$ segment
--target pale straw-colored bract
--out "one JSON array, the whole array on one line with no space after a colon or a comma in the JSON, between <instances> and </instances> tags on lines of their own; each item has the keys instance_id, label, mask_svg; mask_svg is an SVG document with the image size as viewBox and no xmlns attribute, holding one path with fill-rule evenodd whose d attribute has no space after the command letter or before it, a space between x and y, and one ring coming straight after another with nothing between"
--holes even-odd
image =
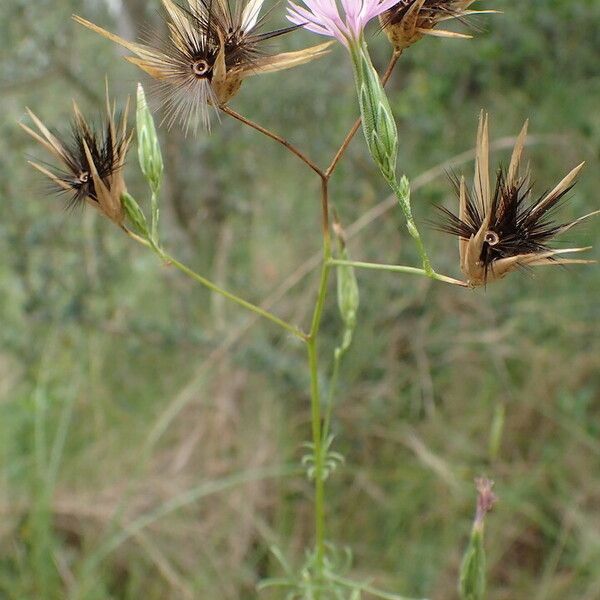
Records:
<instances>
[{"instance_id":1,"label":"pale straw-colored bract","mask_svg":"<svg viewBox=\"0 0 600 600\"><path fill-rule=\"evenodd\" d=\"M365 27L369 21L397 4L399 0L340 0L343 12L341 16L337 0L302 0L304 6L300 6L292 2L288 4L287 18L293 23L302 26L306 29L317 34L336 38L347 47L359 39Z\"/></svg>"}]
</instances>

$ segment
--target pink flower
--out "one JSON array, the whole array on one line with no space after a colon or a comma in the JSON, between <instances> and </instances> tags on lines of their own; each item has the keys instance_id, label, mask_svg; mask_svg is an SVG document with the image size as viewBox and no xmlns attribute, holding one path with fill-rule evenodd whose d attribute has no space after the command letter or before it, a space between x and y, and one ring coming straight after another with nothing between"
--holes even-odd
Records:
<instances>
[{"instance_id":1,"label":"pink flower","mask_svg":"<svg viewBox=\"0 0 600 600\"><path fill-rule=\"evenodd\" d=\"M317 34L336 38L348 47L359 39L365 27L370 20L397 4L399 0L340 0L344 14L342 18L336 0L301 0L305 6L301 6L289 1L287 17L291 22Z\"/></svg>"}]
</instances>

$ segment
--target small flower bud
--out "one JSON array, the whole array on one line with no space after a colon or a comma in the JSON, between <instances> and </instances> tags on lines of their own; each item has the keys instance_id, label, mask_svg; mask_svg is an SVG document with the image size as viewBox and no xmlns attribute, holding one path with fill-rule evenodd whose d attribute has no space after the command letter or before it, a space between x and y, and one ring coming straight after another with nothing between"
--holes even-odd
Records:
<instances>
[{"instance_id":1,"label":"small flower bud","mask_svg":"<svg viewBox=\"0 0 600 600\"><path fill-rule=\"evenodd\" d=\"M149 235L147 222L144 214L136 201L129 193L126 192L121 195L121 201L123 209L128 218L134 226L138 233L146 237Z\"/></svg>"},{"instance_id":2,"label":"small flower bud","mask_svg":"<svg viewBox=\"0 0 600 600\"><path fill-rule=\"evenodd\" d=\"M483 542L483 533L481 530L473 529L468 547L464 555L460 573L459 588L460 596L461 600L483 600L486 586L486 560Z\"/></svg>"},{"instance_id":3,"label":"small flower bud","mask_svg":"<svg viewBox=\"0 0 600 600\"><path fill-rule=\"evenodd\" d=\"M347 265L340 265L337 269L337 296L338 306L345 328L341 351L347 350L351 343L354 330L356 326L357 314L360 302L359 290L354 267ZM338 251L340 259L345 260L349 260L349 256L346 248L344 232L337 218L332 225L338 241Z\"/></svg>"},{"instance_id":4,"label":"small flower bud","mask_svg":"<svg viewBox=\"0 0 600 600\"><path fill-rule=\"evenodd\" d=\"M398 184L395 190L396 195L401 207L405 213L411 212L411 196L410 183L406 175L403 175Z\"/></svg>"},{"instance_id":5,"label":"small flower bud","mask_svg":"<svg viewBox=\"0 0 600 600\"><path fill-rule=\"evenodd\" d=\"M352 49L352 55L354 67L363 128L369 151L387 181L391 182L395 179L398 139L397 129L388 100L378 75L372 63L365 44L361 43Z\"/></svg>"},{"instance_id":6,"label":"small flower bud","mask_svg":"<svg viewBox=\"0 0 600 600\"><path fill-rule=\"evenodd\" d=\"M493 482L485 478L478 478L475 482L478 494L476 514L471 533L469 544L465 552L461 566L459 582L459 591L461 600L483 600L485 595L486 581L486 559L484 545L484 524L485 516L492 508L497 499L492 490Z\"/></svg>"},{"instance_id":7,"label":"small flower bud","mask_svg":"<svg viewBox=\"0 0 600 600\"><path fill-rule=\"evenodd\" d=\"M485 515L491 511L497 500L496 496L492 490L494 482L484 477L475 479L476 489L478 493L476 514L474 524L474 528L477 528L483 531Z\"/></svg>"},{"instance_id":8,"label":"small flower bud","mask_svg":"<svg viewBox=\"0 0 600 600\"><path fill-rule=\"evenodd\" d=\"M143 173L150 185L153 192L157 194L161 184L164 166L158 138L153 118L148 107L142 85L138 83L137 96L137 111L136 115L137 127L138 153L140 166Z\"/></svg>"}]
</instances>

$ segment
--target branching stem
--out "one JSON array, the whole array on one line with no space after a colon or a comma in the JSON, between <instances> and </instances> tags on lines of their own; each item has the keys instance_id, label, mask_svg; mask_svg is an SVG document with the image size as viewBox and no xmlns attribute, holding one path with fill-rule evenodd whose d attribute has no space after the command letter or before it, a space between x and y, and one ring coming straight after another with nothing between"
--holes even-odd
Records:
<instances>
[{"instance_id":1,"label":"branching stem","mask_svg":"<svg viewBox=\"0 0 600 600\"><path fill-rule=\"evenodd\" d=\"M162 253L162 257L167 265L172 265L191 278L205 287L250 311L270 321L303 341L306 339L306 335L300 331L300 329L258 306L249 302L238 296L220 287L211 281L200 275L182 263L165 253Z\"/></svg>"},{"instance_id":2,"label":"branching stem","mask_svg":"<svg viewBox=\"0 0 600 600\"><path fill-rule=\"evenodd\" d=\"M383 264L355 261L350 261L334 259L330 259L328 263L332 266L350 266L355 268L411 274L426 277L446 283L463 287L469 287L466 282L447 276L439 274L434 271L429 272L422 268L408 266Z\"/></svg>"},{"instance_id":3,"label":"branching stem","mask_svg":"<svg viewBox=\"0 0 600 600\"><path fill-rule=\"evenodd\" d=\"M299 328L281 319L272 313L224 289L196 272L170 255L162 249L128 229L124 228L127 235L139 243L154 250L160 257L166 265L172 265L198 283L215 293L220 295L251 312L270 321L302 341L306 341L307 337Z\"/></svg>"},{"instance_id":4,"label":"branching stem","mask_svg":"<svg viewBox=\"0 0 600 600\"><path fill-rule=\"evenodd\" d=\"M253 311L277 323L306 342L310 375L311 418L314 488L315 550L314 557L315 575L318 581L323 580L325 573L325 463L324 446L327 441L324 436L329 427L330 416L329 407L324 423L321 406L321 397L318 372L318 336L321 324L331 269L341 264L354 264L332 260L331 250L328 187L331 177L360 126L360 118L356 121L345 137L326 170L323 170L305 154L281 136L243 116L227 106L221 106L221 110L226 114L277 142L301 160L314 172L319 176L321 183L321 212L323 248L323 256L320 279L310 329L308 335L304 335L293 327L254 305L250 305L241 299L222 290L179 263L170 259L173 264L201 283ZM382 78L383 85L387 83L400 56L400 52L394 52ZM434 276L422 270L406 267L408 272ZM449 279L435 274L434 278L449 281Z\"/></svg>"},{"instance_id":5,"label":"branching stem","mask_svg":"<svg viewBox=\"0 0 600 600\"><path fill-rule=\"evenodd\" d=\"M328 184L332 175L360 126L360 118L356 121L348 133L325 171L320 168L305 154L281 136L254 122L226 106L221 106L221 110L225 113L282 145L306 164L321 179L321 200L323 248L323 258L319 285L309 333L302 338L306 342L310 374L311 418L315 495L315 574L318 579L323 579L325 564L325 485L324 427L329 428L330 413L326 415L326 423L323 422L318 371L318 345L317 340L322 319L331 268L336 264L332 259L330 234ZM394 52L382 78L383 84L387 83L400 56L400 52ZM174 262L175 266L187 272L187 268ZM234 296L238 304L245 302ZM261 309L252 305L253 312ZM200 277L191 271L190 276ZM268 314L270 319L273 320L273 315Z\"/></svg>"},{"instance_id":6,"label":"branching stem","mask_svg":"<svg viewBox=\"0 0 600 600\"><path fill-rule=\"evenodd\" d=\"M219 107L224 113L259 132L273 140L279 143L305 163L309 168L322 178L324 177L324 172L304 153L280 135L275 133L255 122L238 113L226 105Z\"/></svg>"}]
</instances>

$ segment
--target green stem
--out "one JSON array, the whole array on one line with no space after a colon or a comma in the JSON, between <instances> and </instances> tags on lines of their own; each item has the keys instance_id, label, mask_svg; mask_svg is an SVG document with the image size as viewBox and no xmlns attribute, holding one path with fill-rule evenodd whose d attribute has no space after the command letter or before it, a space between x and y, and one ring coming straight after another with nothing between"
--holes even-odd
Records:
<instances>
[{"instance_id":1,"label":"green stem","mask_svg":"<svg viewBox=\"0 0 600 600\"><path fill-rule=\"evenodd\" d=\"M224 289L197 273L187 266L171 256L161 248L155 245L152 240L147 240L139 236L128 229L124 228L125 233L137 242L155 251L166 264L172 265L192 279L215 293L220 295L250 311L270 321L303 341L307 340L307 335L297 327L283 320L266 310Z\"/></svg>"},{"instance_id":2,"label":"green stem","mask_svg":"<svg viewBox=\"0 0 600 600\"><path fill-rule=\"evenodd\" d=\"M324 570L325 548L325 487L323 445L321 404L318 373L318 351L317 340L323 312L331 266L330 262L331 252L329 237L325 236L323 242L323 262L318 292L309 335L306 339L310 374L312 443L313 447L314 467L315 502L315 566L316 576L318 580L322 579Z\"/></svg>"},{"instance_id":3,"label":"green stem","mask_svg":"<svg viewBox=\"0 0 600 600\"><path fill-rule=\"evenodd\" d=\"M322 577L324 565L325 541L325 502L323 468L323 458L322 453L323 443L321 431L321 413L320 394L318 378L318 354L315 339L310 339L307 344L310 375L311 383L310 387L311 393L311 420L314 458L315 512L315 556L316 574L318 581Z\"/></svg>"},{"instance_id":4,"label":"green stem","mask_svg":"<svg viewBox=\"0 0 600 600\"><path fill-rule=\"evenodd\" d=\"M330 252L327 248L324 253L324 260L322 268L316 305L314 311L309 336L308 334L309 341L314 340L318 334L322 317L324 306L328 281L331 268L331 256Z\"/></svg>"},{"instance_id":5,"label":"green stem","mask_svg":"<svg viewBox=\"0 0 600 600\"><path fill-rule=\"evenodd\" d=\"M158 238L159 208L157 192L152 188L151 201L151 238L152 242L156 245L159 243Z\"/></svg>"},{"instance_id":6,"label":"green stem","mask_svg":"<svg viewBox=\"0 0 600 600\"><path fill-rule=\"evenodd\" d=\"M416 245L421 258L422 265L426 275L435 279L435 273L432 267L423 242L413 217L412 210L410 202L410 198L406 190L399 185L397 180L394 175L394 178L388 181L398 200L405 217L407 228Z\"/></svg>"},{"instance_id":7,"label":"green stem","mask_svg":"<svg viewBox=\"0 0 600 600\"><path fill-rule=\"evenodd\" d=\"M330 259L329 264L333 266L348 266L365 269L381 271L386 271L403 273L423 276L446 283L463 287L467 287L466 283L448 276L442 275L437 273L432 269L428 271L422 268L399 265L394 265L342 260L334 259Z\"/></svg>"},{"instance_id":8,"label":"green stem","mask_svg":"<svg viewBox=\"0 0 600 600\"><path fill-rule=\"evenodd\" d=\"M200 275L185 265L161 250L160 256L168 263L174 266L189 277L215 293L220 295L250 311L272 322L301 340L305 340L306 336L299 328L283 320L261 307L251 303L236 295L220 287L211 281Z\"/></svg>"}]
</instances>

